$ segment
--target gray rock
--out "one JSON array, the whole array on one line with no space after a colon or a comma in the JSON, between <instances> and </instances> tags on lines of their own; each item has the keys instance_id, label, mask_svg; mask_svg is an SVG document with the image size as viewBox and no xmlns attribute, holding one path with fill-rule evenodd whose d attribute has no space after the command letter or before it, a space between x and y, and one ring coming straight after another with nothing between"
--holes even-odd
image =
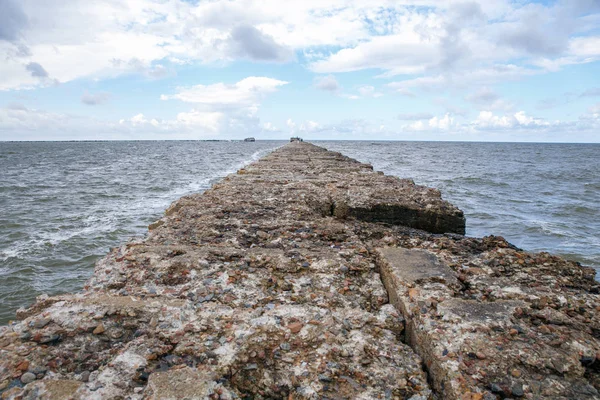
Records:
<instances>
[{"instance_id":1,"label":"gray rock","mask_svg":"<svg viewBox=\"0 0 600 400\"><path fill-rule=\"evenodd\" d=\"M522 397L524 396L524 392L522 383L516 383L512 386L511 391L512 395L516 397Z\"/></svg>"},{"instance_id":2,"label":"gray rock","mask_svg":"<svg viewBox=\"0 0 600 400\"><path fill-rule=\"evenodd\" d=\"M36 380L36 375L30 372L25 372L21 377L21 381L23 384L27 384L32 382Z\"/></svg>"},{"instance_id":3,"label":"gray rock","mask_svg":"<svg viewBox=\"0 0 600 400\"><path fill-rule=\"evenodd\" d=\"M52 319L48 318L42 318L37 320L33 323L33 327L37 329L40 329L44 327L50 323Z\"/></svg>"},{"instance_id":4,"label":"gray rock","mask_svg":"<svg viewBox=\"0 0 600 400\"><path fill-rule=\"evenodd\" d=\"M90 377L90 373L89 371L85 371L81 373L81 378L80 378L82 382L88 382Z\"/></svg>"}]
</instances>

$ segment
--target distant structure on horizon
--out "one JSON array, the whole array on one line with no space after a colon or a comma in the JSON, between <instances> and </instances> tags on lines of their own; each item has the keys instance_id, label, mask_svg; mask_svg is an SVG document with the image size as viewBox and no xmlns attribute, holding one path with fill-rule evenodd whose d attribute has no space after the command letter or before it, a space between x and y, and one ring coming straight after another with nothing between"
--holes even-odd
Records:
<instances>
[{"instance_id":1,"label":"distant structure on horizon","mask_svg":"<svg viewBox=\"0 0 600 400\"><path fill-rule=\"evenodd\" d=\"M299 137L291 137L290 140L290 142L303 142L303 139Z\"/></svg>"},{"instance_id":2,"label":"distant structure on horizon","mask_svg":"<svg viewBox=\"0 0 600 400\"><path fill-rule=\"evenodd\" d=\"M256 141L254 137L248 137L250 138L246 138L245 137L244 142L254 142Z\"/></svg>"}]
</instances>

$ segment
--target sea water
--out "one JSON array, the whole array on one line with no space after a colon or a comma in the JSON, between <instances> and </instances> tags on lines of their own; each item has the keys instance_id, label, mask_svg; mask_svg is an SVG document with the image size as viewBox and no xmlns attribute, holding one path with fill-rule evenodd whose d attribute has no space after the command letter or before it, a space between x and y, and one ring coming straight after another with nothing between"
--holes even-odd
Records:
<instances>
[{"instance_id":1,"label":"sea water","mask_svg":"<svg viewBox=\"0 0 600 400\"><path fill-rule=\"evenodd\" d=\"M119 142L0 142L0 324L14 318L17 307L29 305L41 293L53 294L78 291L93 272L94 263L110 249L133 237L145 235L148 224L159 218L170 203L187 194L201 192L223 177L285 143L274 141L238 142L174 141ZM416 183L439 188L446 199L466 212L468 235L479 236L491 234L501 235L514 244L527 250L552 252L600 269L600 145L412 142L365 142L339 141L315 143L365 162L372 163L376 169L391 175L414 179Z\"/></svg>"}]
</instances>

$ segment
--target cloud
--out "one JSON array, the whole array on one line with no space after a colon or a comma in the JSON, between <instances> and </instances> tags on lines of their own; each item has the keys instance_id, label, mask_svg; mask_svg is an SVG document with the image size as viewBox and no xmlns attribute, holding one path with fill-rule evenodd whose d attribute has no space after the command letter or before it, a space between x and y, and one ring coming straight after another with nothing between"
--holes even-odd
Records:
<instances>
[{"instance_id":1,"label":"cloud","mask_svg":"<svg viewBox=\"0 0 600 400\"><path fill-rule=\"evenodd\" d=\"M527 4L511 13L513 21L504 22L500 24L502 28L498 37L499 44L500 43L536 56L555 56L560 54L567 50L569 42L569 36L575 27L568 23L571 22L566 18L561 18L561 15L557 15L557 10L538 4Z\"/></svg>"},{"instance_id":2,"label":"cloud","mask_svg":"<svg viewBox=\"0 0 600 400\"><path fill-rule=\"evenodd\" d=\"M181 124L191 127L201 127L213 133L218 133L222 128L222 124L226 117L224 113L220 112L207 112L195 110L190 112L185 112L177 114L177 121Z\"/></svg>"},{"instance_id":3,"label":"cloud","mask_svg":"<svg viewBox=\"0 0 600 400\"><path fill-rule=\"evenodd\" d=\"M441 117L439 118L435 116L429 120L428 124L430 128L435 129L447 130L455 124L455 122L454 117L453 117L448 113Z\"/></svg>"},{"instance_id":4,"label":"cloud","mask_svg":"<svg viewBox=\"0 0 600 400\"><path fill-rule=\"evenodd\" d=\"M600 88L596 87L592 87L587 89L580 92L565 92L558 98L551 97L542 99L538 101L537 107L540 109L549 109L568 104L580 99L591 97L600 97Z\"/></svg>"},{"instance_id":5,"label":"cloud","mask_svg":"<svg viewBox=\"0 0 600 400\"><path fill-rule=\"evenodd\" d=\"M268 132L281 132L281 130L275 126L270 122L267 122L262 124L262 130Z\"/></svg>"},{"instance_id":6,"label":"cloud","mask_svg":"<svg viewBox=\"0 0 600 400\"><path fill-rule=\"evenodd\" d=\"M327 75L327 76L315 78L315 82L314 86L318 89L335 93L342 89L338 82L336 78L332 75Z\"/></svg>"},{"instance_id":7,"label":"cloud","mask_svg":"<svg viewBox=\"0 0 600 400\"><path fill-rule=\"evenodd\" d=\"M322 125L315 121L309 120L302 122L297 123L291 119L286 120L286 126L288 127L290 134L305 134L319 132L325 128Z\"/></svg>"},{"instance_id":8,"label":"cloud","mask_svg":"<svg viewBox=\"0 0 600 400\"><path fill-rule=\"evenodd\" d=\"M21 8L18 0L2 0L0 3L0 40L3 40L11 42L15 41L21 36L21 31L25 28L28 22L27 17Z\"/></svg>"},{"instance_id":9,"label":"cloud","mask_svg":"<svg viewBox=\"0 0 600 400\"><path fill-rule=\"evenodd\" d=\"M130 139L134 138L153 139L193 139L225 136L229 138L239 136L248 135L261 130L259 120L254 116L249 116L243 113L229 113L212 111L194 110L178 113L174 118L164 119L153 117L142 113L138 113L129 118L123 118L118 121L104 120L67 114L49 112L44 110L27 108L19 105L10 107L0 108L0 129L3 133L3 139L30 140L42 140L46 139L63 140L76 139L80 140L93 139Z\"/></svg>"},{"instance_id":10,"label":"cloud","mask_svg":"<svg viewBox=\"0 0 600 400\"><path fill-rule=\"evenodd\" d=\"M470 102L481 107L483 107L489 110L511 110L515 107L513 104L504 100L494 91L487 87L483 87L478 90L466 96L465 99Z\"/></svg>"},{"instance_id":11,"label":"cloud","mask_svg":"<svg viewBox=\"0 0 600 400\"><path fill-rule=\"evenodd\" d=\"M417 32L407 30L402 35L382 36L373 37L370 41L359 44L355 47L343 49L329 56L325 59L316 61L309 65L310 69L318 73L331 73L348 72L369 69L382 69L388 71L389 75L422 73L430 66L434 65L440 59L434 43L422 43Z\"/></svg>"},{"instance_id":12,"label":"cloud","mask_svg":"<svg viewBox=\"0 0 600 400\"><path fill-rule=\"evenodd\" d=\"M488 104L493 103L498 100L500 96L488 87L483 87L477 91L468 95L466 98L467 101L478 104Z\"/></svg>"},{"instance_id":13,"label":"cloud","mask_svg":"<svg viewBox=\"0 0 600 400\"><path fill-rule=\"evenodd\" d=\"M490 132L499 132L510 135L503 138L506 139L510 137L522 141L526 137L512 136L517 133L525 136L525 132L550 133L572 131L582 132L593 137L594 132L600 125L600 103L597 108L592 107L577 121L564 122L559 120L552 121L532 116L523 111L504 114L497 114L489 110L484 110L479 113L476 118L470 120L464 119L457 119L448 113L442 116L434 116L428 119L424 118L415 118L415 122L403 125L400 131L407 132L419 132L440 133L445 132L456 137L466 138L473 134L481 135ZM485 136L471 136L475 140L485 139ZM408 121L408 118L401 118Z\"/></svg>"},{"instance_id":14,"label":"cloud","mask_svg":"<svg viewBox=\"0 0 600 400\"><path fill-rule=\"evenodd\" d=\"M567 99L547 98L545 98L538 101L537 108L540 109L545 110L554 108L561 105L566 104L569 102Z\"/></svg>"},{"instance_id":15,"label":"cloud","mask_svg":"<svg viewBox=\"0 0 600 400\"><path fill-rule=\"evenodd\" d=\"M169 60L182 64L207 63L222 65L242 59L260 62L284 62L293 60L295 54L303 54L310 70L326 74L372 69L384 77L417 73L416 79L441 75L449 83L465 82L471 73L515 65L527 70L536 67L540 73L572 64L592 62L600 57L600 37L593 37L598 21L597 1L553 2L548 4L496 1L444 2L429 0L368 2L361 0L340 0L289 2L283 8L277 0L211 1L150 0L95 2L74 1L64 2L18 2L14 0L2 0L0 14L0 40L18 41L20 46L0 49L10 57L0 65L0 89L28 88L46 84L17 69L25 62L38 62L62 83L81 78L103 79L134 71L153 78L166 76ZM539 32L550 32L549 38L540 37ZM145 68L135 69L136 60ZM406 93L413 93L407 89L397 89Z\"/></svg>"},{"instance_id":16,"label":"cloud","mask_svg":"<svg viewBox=\"0 0 600 400\"><path fill-rule=\"evenodd\" d=\"M382 135L387 134L386 126L376 121L370 121L359 118L353 118L340 121L339 123L332 123L322 128L322 132L328 132L342 139L346 139L349 137L356 137L373 138L378 136L376 135Z\"/></svg>"},{"instance_id":17,"label":"cloud","mask_svg":"<svg viewBox=\"0 0 600 400\"><path fill-rule=\"evenodd\" d=\"M327 76L315 78L314 85L317 89L330 92L342 98L353 100L357 100L361 98L375 98L383 96L383 93L377 91L374 86L366 85L359 86L357 90L358 94L343 92L341 86L334 75L327 75Z\"/></svg>"},{"instance_id":18,"label":"cloud","mask_svg":"<svg viewBox=\"0 0 600 400\"><path fill-rule=\"evenodd\" d=\"M582 119L591 119L598 120L599 123L600 121L600 103L596 103L598 104L593 105L588 109L587 113L581 116Z\"/></svg>"},{"instance_id":19,"label":"cloud","mask_svg":"<svg viewBox=\"0 0 600 400\"><path fill-rule=\"evenodd\" d=\"M179 93L172 95L161 95L161 100L168 100L175 99L190 103L200 104L212 108L242 107L256 104L264 95L277 91L279 87L288 84L288 82L265 77L248 77L234 84L219 83L208 85L198 85L186 88L179 88Z\"/></svg>"},{"instance_id":20,"label":"cloud","mask_svg":"<svg viewBox=\"0 0 600 400\"><path fill-rule=\"evenodd\" d=\"M468 60L472 53L468 39L464 37L463 32L464 28L472 21L485 21L485 16L480 5L474 2L459 2L451 5L449 12L450 16L444 25L445 33L440 37L439 45L441 56L439 63L439 67L444 70L453 69L456 65Z\"/></svg>"},{"instance_id":21,"label":"cloud","mask_svg":"<svg viewBox=\"0 0 600 400\"><path fill-rule=\"evenodd\" d=\"M30 62L25 67L27 71L29 71L32 77L45 78L49 76L47 71L38 63L34 62Z\"/></svg>"},{"instance_id":22,"label":"cloud","mask_svg":"<svg viewBox=\"0 0 600 400\"><path fill-rule=\"evenodd\" d=\"M195 128L214 134L251 134L264 129L257 115L262 99L269 94L275 92L282 86L288 84L288 82L266 77L256 77L252 76L241 80L233 84L219 83L179 88L177 94L167 95L161 95L161 100L180 100L195 106L193 110L179 113L174 121L160 122L159 127L182 127L188 129ZM137 123L148 124L149 119L145 117ZM136 123L132 120L124 120L124 124Z\"/></svg>"},{"instance_id":23,"label":"cloud","mask_svg":"<svg viewBox=\"0 0 600 400\"><path fill-rule=\"evenodd\" d=\"M68 129L72 128L76 130L82 127L77 118L65 114L48 112L43 110L35 109L30 109L20 104L13 104L4 108L0 108L0 130L7 133L11 132L17 132L21 138L21 134L29 131L36 132L44 132L44 134L54 131L58 131L62 129Z\"/></svg>"},{"instance_id":24,"label":"cloud","mask_svg":"<svg viewBox=\"0 0 600 400\"><path fill-rule=\"evenodd\" d=\"M161 79L174 74L174 72L162 64L155 64L135 57L128 60L116 59L117 58L111 60L112 66L122 72L127 73L138 73L150 79Z\"/></svg>"},{"instance_id":25,"label":"cloud","mask_svg":"<svg viewBox=\"0 0 600 400\"><path fill-rule=\"evenodd\" d=\"M416 121L410 124L402 126L404 131L447 131L452 128L457 128L457 123L454 117L449 113L447 113L443 116L439 117L437 116L433 116L426 121L428 122L424 122L425 118L415 118Z\"/></svg>"},{"instance_id":26,"label":"cloud","mask_svg":"<svg viewBox=\"0 0 600 400\"><path fill-rule=\"evenodd\" d=\"M290 61L293 57L293 51L289 48L276 43L272 37L263 33L255 27L248 25L240 25L231 30L231 43L233 55L240 58L245 58L257 61L266 61L285 62Z\"/></svg>"},{"instance_id":27,"label":"cloud","mask_svg":"<svg viewBox=\"0 0 600 400\"><path fill-rule=\"evenodd\" d=\"M388 87L396 91L401 94L405 95L408 93L413 93L409 91L415 88L419 89L428 90L434 90L447 84L447 79L441 75L435 76L428 76L394 82L387 84Z\"/></svg>"},{"instance_id":28,"label":"cloud","mask_svg":"<svg viewBox=\"0 0 600 400\"><path fill-rule=\"evenodd\" d=\"M547 127L552 125L550 122L539 118L535 118L527 115L524 111L520 111L511 115L496 115L491 111L481 111L476 119L471 124L480 129L492 129L521 128L525 127L532 128Z\"/></svg>"},{"instance_id":29,"label":"cloud","mask_svg":"<svg viewBox=\"0 0 600 400\"><path fill-rule=\"evenodd\" d=\"M596 87L594 88L590 88L584 91L580 94L580 97L593 97L600 96L600 87Z\"/></svg>"},{"instance_id":30,"label":"cloud","mask_svg":"<svg viewBox=\"0 0 600 400\"><path fill-rule=\"evenodd\" d=\"M169 71L168 68L163 65L159 65L161 64L151 67L145 70L145 74L149 77L155 79L160 79L165 77L169 75Z\"/></svg>"},{"instance_id":31,"label":"cloud","mask_svg":"<svg viewBox=\"0 0 600 400\"><path fill-rule=\"evenodd\" d=\"M102 92L94 94L88 93L87 91L82 95L81 100L82 104L91 105L98 105L106 103L109 99L110 98L110 94L106 92Z\"/></svg>"},{"instance_id":32,"label":"cloud","mask_svg":"<svg viewBox=\"0 0 600 400\"><path fill-rule=\"evenodd\" d=\"M375 89L375 87L368 85L364 85L358 88L358 90L360 96L369 98L367 97L375 98L383 96L383 93L379 92Z\"/></svg>"},{"instance_id":33,"label":"cloud","mask_svg":"<svg viewBox=\"0 0 600 400\"><path fill-rule=\"evenodd\" d=\"M398 115L398 119L401 120L423 120L427 119L428 120L434 117L431 113L423 112L419 112L421 113L403 113Z\"/></svg>"}]
</instances>

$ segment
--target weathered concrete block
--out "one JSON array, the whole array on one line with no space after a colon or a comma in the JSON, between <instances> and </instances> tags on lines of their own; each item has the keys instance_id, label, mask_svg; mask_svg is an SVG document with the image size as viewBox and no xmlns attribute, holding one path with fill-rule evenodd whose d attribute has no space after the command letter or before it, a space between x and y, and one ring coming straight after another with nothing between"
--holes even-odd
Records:
<instances>
[{"instance_id":1,"label":"weathered concrete block","mask_svg":"<svg viewBox=\"0 0 600 400\"><path fill-rule=\"evenodd\" d=\"M177 369L168 371L152 373L148 380L148 387L146 393L146 399L151 400L201 400L210 398L211 395L219 395L216 393L217 387L222 395L224 389L214 381L210 374L200 372L194 369L187 367Z\"/></svg>"},{"instance_id":2,"label":"weathered concrete block","mask_svg":"<svg viewBox=\"0 0 600 400\"><path fill-rule=\"evenodd\" d=\"M449 286L455 286L459 285L456 273L441 261L433 254L424 250L388 247L388 248L379 249L379 252L386 261L388 269L390 268L389 274L393 274L395 280L399 280L405 286L412 286L426 280L440 281Z\"/></svg>"},{"instance_id":3,"label":"weathered concrete block","mask_svg":"<svg viewBox=\"0 0 600 400\"><path fill-rule=\"evenodd\" d=\"M33 382L27 385L23 394L22 400L83 400L87 398L80 390L83 384L79 381L71 380L52 380L46 380Z\"/></svg>"},{"instance_id":4,"label":"weathered concrete block","mask_svg":"<svg viewBox=\"0 0 600 400\"><path fill-rule=\"evenodd\" d=\"M533 398L563 398L596 399L600 397L597 391L587 379L587 374L580 362L580 354L560 349L561 343L550 343L544 338L527 331L516 316L522 315L527 303L519 300L507 300L485 301L462 298L465 290L455 272L431 252L415 249L381 248L377 250L381 275L388 292L390 300L404 316L406 321L405 332L407 342L422 357L427 368L434 388L445 399L522 397L527 393ZM577 337L575 340L582 350L588 353L592 338Z\"/></svg>"}]
</instances>

